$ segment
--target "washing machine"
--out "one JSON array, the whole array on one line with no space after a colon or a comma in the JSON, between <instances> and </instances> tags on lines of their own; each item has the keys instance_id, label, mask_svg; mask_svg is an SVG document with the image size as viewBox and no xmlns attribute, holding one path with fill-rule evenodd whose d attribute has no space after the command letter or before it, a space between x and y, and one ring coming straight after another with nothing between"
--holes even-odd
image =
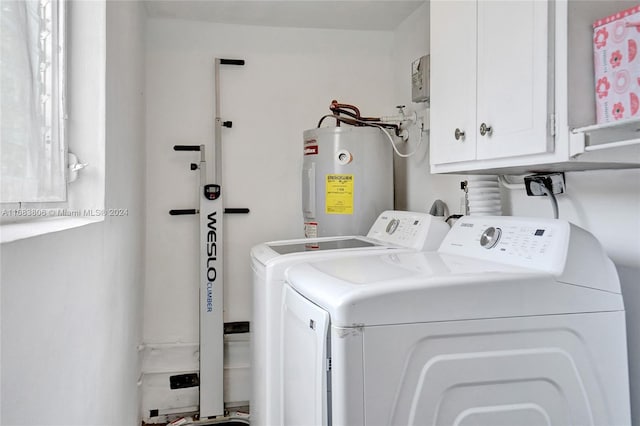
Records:
<instances>
[{"instance_id":1,"label":"washing machine","mask_svg":"<svg viewBox=\"0 0 640 426\"><path fill-rule=\"evenodd\" d=\"M455 223L436 252L387 254L373 256L343 258L295 265L288 269L283 299L281 399L284 425L332 425L336 426L383 425L564 425L630 425L630 414L624 305L616 269L592 234L565 221L508 217L463 217Z\"/></svg>"},{"instance_id":2,"label":"washing machine","mask_svg":"<svg viewBox=\"0 0 640 426\"><path fill-rule=\"evenodd\" d=\"M450 228L442 218L437 218L425 213L398 211L385 211L379 215L366 236L340 236L277 241L260 244L252 248L251 253L253 276L253 297L251 338L252 366L252 392L250 404L252 425L265 426L281 425L279 392L280 368L280 317L285 270L292 265L308 261L377 253L396 253L408 251L436 250Z\"/></svg>"}]
</instances>

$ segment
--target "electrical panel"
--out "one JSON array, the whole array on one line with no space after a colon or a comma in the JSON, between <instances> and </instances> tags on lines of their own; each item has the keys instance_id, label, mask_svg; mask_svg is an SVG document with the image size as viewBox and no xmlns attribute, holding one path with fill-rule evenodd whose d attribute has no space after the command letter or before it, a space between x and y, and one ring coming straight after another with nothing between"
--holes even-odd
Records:
<instances>
[{"instance_id":1,"label":"electrical panel","mask_svg":"<svg viewBox=\"0 0 640 426\"><path fill-rule=\"evenodd\" d=\"M412 102L425 102L429 103L430 93L430 85L429 81L430 77L430 55L426 55L416 60L412 64Z\"/></svg>"}]
</instances>

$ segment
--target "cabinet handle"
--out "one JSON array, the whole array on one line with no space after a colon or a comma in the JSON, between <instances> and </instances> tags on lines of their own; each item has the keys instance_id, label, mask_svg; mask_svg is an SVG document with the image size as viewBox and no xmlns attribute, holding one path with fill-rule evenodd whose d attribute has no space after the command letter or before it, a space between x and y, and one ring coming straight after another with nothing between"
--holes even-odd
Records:
<instances>
[{"instance_id":1,"label":"cabinet handle","mask_svg":"<svg viewBox=\"0 0 640 426\"><path fill-rule=\"evenodd\" d=\"M490 136L492 132L492 127L490 126L488 126L484 123L482 123L480 127L480 132L481 136L489 135Z\"/></svg>"},{"instance_id":2,"label":"cabinet handle","mask_svg":"<svg viewBox=\"0 0 640 426\"><path fill-rule=\"evenodd\" d=\"M456 140L464 140L465 136L465 132L464 131L459 129L460 128L456 128L455 131L454 135Z\"/></svg>"}]
</instances>

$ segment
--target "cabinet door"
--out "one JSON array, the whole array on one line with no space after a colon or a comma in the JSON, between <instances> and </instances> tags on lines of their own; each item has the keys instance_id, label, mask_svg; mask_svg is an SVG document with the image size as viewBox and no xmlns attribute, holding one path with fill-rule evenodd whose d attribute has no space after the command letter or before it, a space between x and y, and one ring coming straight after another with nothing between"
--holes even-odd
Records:
<instances>
[{"instance_id":1,"label":"cabinet door","mask_svg":"<svg viewBox=\"0 0 640 426\"><path fill-rule=\"evenodd\" d=\"M550 152L554 146L547 127L549 113L548 100L554 98L549 96L549 75L553 73L553 67L549 67L548 48L548 6L547 1L478 1L478 45L477 118L477 159L487 159ZM484 123L491 128L491 133L481 136L478 129Z\"/></svg>"},{"instance_id":2,"label":"cabinet door","mask_svg":"<svg viewBox=\"0 0 640 426\"><path fill-rule=\"evenodd\" d=\"M431 77L430 98L430 152L432 164L442 164L476 159L476 125L475 121L476 101L476 11L477 5L475 1L431 1L430 6ZM458 128L458 139L454 138Z\"/></svg>"}]
</instances>

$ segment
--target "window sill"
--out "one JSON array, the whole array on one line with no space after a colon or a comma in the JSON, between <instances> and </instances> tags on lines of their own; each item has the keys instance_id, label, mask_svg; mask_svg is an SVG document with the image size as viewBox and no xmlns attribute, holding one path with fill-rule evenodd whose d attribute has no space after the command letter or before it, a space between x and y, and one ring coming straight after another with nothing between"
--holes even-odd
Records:
<instances>
[{"instance_id":1,"label":"window sill","mask_svg":"<svg viewBox=\"0 0 640 426\"><path fill-rule=\"evenodd\" d=\"M0 224L0 244L12 242L24 239L75 228L103 221L104 217L89 218L83 217L53 217L51 218L44 218L8 223L4 223Z\"/></svg>"}]
</instances>

